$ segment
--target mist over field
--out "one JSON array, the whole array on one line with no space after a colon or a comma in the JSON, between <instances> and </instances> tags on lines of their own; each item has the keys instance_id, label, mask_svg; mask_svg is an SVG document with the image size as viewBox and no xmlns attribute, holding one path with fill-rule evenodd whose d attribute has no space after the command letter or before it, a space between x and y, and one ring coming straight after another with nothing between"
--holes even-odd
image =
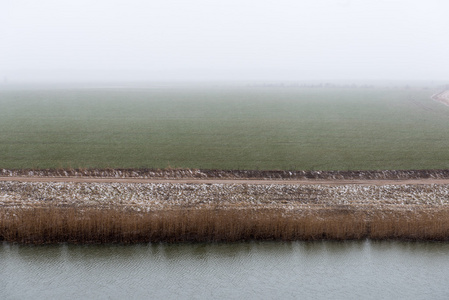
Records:
<instances>
[{"instance_id":1,"label":"mist over field","mask_svg":"<svg viewBox=\"0 0 449 300\"><path fill-rule=\"evenodd\" d=\"M449 2L442 0L385 0L381 1L341 0L218 1L214 0L179 1L172 0L160 1L124 0L110 1L55 1L50 0L36 1L19 0L0 2L0 87L18 83L63 82L201 81L282 80L406 80L449 81L449 68L447 35Z\"/></svg>"},{"instance_id":2,"label":"mist over field","mask_svg":"<svg viewBox=\"0 0 449 300\"><path fill-rule=\"evenodd\" d=\"M441 0L420 1L416 0L332 0L226 1L208 0L182 1L104 0L94 1L18 0L0 2L0 164L6 168L67 168L78 167L101 168L171 168L351 170L370 169L421 169L448 168L446 117L449 112L443 104L449 101L442 92L449 82L449 45L447 38L449 2Z\"/></svg>"}]
</instances>

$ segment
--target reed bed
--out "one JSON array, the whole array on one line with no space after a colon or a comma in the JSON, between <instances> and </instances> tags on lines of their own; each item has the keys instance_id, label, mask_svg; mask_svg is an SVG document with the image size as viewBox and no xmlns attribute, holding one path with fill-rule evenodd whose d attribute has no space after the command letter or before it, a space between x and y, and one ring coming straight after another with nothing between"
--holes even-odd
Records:
<instances>
[{"instance_id":1,"label":"reed bed","mask_svg":"<svg viewBox=\"0 0 449 300\"><path fill-rule=\"evenodd\" d=\"M204 184L96 183L6 182L0 182L0 240L21 243L107 243L170 242L236 241L249 240L271 240L362 239L366 238L379 239L449 240L449 185L397 185L375 186L344 185L340 186L310 185L305 186L299 185Z\"/></svg>"},{"instance_id":2,"label":"reed bed","mask_svg":"<svg viewBox=\"0 0 449 300\"><path fill-rule=\"evenodd\" d=\"M276 210L216 210L212 209L190 210L176 210L159 212L143 213L110 209L106 210L91 208L83 210L75 208L60 208L51 206L28 209L1 209L0 239L10 242L39 244L67 242L72 243L120 243L163 242L190 242L223 241L230 242L252 240L308 240L327 239L338 240L371 238L376 239L443 240L449 240L449 210L417 212L387 211L351 211L339 209L322 209L299 214L289 214Z\"/></svg>"}]
</instances>

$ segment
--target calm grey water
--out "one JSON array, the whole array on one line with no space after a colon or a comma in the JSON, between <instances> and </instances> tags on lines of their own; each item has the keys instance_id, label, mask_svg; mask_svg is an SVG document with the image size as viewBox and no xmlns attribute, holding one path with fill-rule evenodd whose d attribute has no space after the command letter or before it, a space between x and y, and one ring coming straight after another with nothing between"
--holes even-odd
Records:
<instances>
[{"instance_id":1,"label":"calm grey water","mask_svg":"<svg viewBox=\"0 0 449 300\"><path fill-rule=\"evenodd\" d=\"M0 299L180 299L369 299L449 299L449 243L437 243L350 241L344 242L242 243L232 244L187 244L177 245L157 244L125 246L98 245L90 246L57 245L53 246L22 246L0 243Z\"/></svg>"}]
</instances>

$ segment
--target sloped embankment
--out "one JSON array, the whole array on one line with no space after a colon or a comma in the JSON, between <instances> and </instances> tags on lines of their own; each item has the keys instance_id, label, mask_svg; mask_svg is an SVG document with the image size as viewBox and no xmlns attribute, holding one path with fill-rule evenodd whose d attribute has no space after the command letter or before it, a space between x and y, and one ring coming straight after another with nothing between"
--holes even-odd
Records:
<instances>
[{"instance_id":1,"label":"sloped embankment","mask_svg":"<svg viewBox=\"0 0 449 300\"><path fill-rule=\"evenodd\" d=\"M2 181L0 185L0 240L24 243L54 243L61 242L84 243L124 243L166 241L172 242L191 241L287 240L336 239L358 239L362 238L385 239L404 239L449 240L449 185L443 185L338 185L250 184L217 184L129 183L86 183L14 182Z\"/></svg>"}]
</instances>

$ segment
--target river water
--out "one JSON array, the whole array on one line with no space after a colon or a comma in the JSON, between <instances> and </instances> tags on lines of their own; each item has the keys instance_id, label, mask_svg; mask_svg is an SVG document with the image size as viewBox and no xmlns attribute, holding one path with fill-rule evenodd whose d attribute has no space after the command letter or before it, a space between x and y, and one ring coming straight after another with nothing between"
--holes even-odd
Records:
<instances>
[{"instance_id":1,"label":"river water","mask_svg":"<svg viewBox=\"0 0 449 300\"><path fill-rule=\"evenodd\" d=\"M98 245L80 246L70 245L32 246L14 245L6 243L0 244L0 299L224 299L445 299L449 299L449 243L398 242L392 241L366 241L328 242L258 242L227 244L156 244L134 245Z\"/></svg>"}]
</instances>

